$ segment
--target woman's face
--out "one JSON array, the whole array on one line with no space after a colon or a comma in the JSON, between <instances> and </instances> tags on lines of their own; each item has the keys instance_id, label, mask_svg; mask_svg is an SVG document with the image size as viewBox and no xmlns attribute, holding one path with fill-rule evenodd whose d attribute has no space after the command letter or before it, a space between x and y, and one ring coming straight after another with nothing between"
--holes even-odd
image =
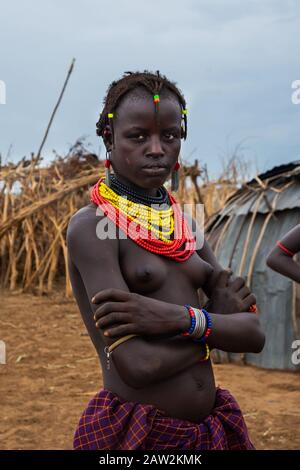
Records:
<instances>
[{"instance_id":1,"label":"woman's face","mask_svg":"<svg viewBox=\"0 0 300 470\"><path fill-rule=\"evenodd\" d=\"M177 161L181 145L181 107L176 96L171 93L160 94L157 116L155 112L155 107L152 96L145 91L142 92L136 89L126 95L114 113L114 147L111 154L111 164L119 179L125 183L142 188L150 195L156 195L156 189L162 185L167 180ZM107 141L106 145L109 151L111 147Z\"/></svg>"}]
</instances>

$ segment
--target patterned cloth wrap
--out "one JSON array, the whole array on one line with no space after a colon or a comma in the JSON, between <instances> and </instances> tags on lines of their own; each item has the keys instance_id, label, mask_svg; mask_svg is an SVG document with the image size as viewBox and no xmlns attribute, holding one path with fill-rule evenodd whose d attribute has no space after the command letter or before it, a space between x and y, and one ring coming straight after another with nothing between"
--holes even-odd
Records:
<instances>
[{"instance_id":1,"label":"patterned cloth wrap","mask_svg":"<svg viewBox=\"0 0 300 470\"><path fill-rule=\"evenodd\" d=\"M169 417L161 410L150 404L127 402L114 393L104 388L99 391L89 403L82 415L77 428L75 432L73 446L75 450L155 450L172 449L195 450L255 450L249 438L247 428L240 409L236 401L229 391L217 387L215 406L211 414L198 424L190 421Z\"/></svg>"}]
</instances>

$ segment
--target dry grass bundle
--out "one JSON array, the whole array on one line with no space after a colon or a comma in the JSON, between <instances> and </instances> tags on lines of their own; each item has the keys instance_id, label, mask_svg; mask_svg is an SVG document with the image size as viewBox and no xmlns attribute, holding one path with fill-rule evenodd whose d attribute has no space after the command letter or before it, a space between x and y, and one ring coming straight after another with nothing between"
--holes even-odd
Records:
<instances>
[{"instance_id":1,"label":"dry grass bundle","mask_svg":"<svg viewBox=\"0 0 300 470\"><path fill-rule=\"evenodd\" d=\"M1 214L0 233L0 287L12 290L32 291L40 294L52 292L55 286L54 281L65 277L65 292L68 297L71 293L71 289L67 266L67 251L65 239L65 233L70 217L80 207L88 203L88 188L97 181L99 174L103 172L103 165L97 156L86 151L81 142L77 142L65 158L57 156L50 166L42 168L32 154L30 160L23 159L16 165L10 164L1 168L0 173L1 186L0 201Z\"/></svg>"}]
</instances>

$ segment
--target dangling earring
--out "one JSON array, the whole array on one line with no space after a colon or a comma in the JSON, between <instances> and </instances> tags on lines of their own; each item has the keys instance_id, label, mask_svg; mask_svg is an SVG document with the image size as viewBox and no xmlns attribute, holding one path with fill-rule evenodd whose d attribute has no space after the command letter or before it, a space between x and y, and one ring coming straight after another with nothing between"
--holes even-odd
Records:
<instances>
[{"instance_id":1,"label":"dangling earring","mask_svg":"<svg viewBox=\"0 0 300 470\"><path fill-rule=\"evenodd\" d=\"M179 186L179 174L178 169L179 171L180 166L179 162L176 162L174 169L172 172L171 177L171 191L177 191Z\"/></svg>"},{"instance_id":2,"label":"dangling earring","mask_svg":"<svg viewBox=\"0 0 300 470\"><path fill-rule=\"evenodd\" d=\"M111 175L110 171L111 161L110 162L111 155L111 151L107 151L106 149L105 171L105 184L110 187L111 183ZM113 117L113 113L109 113L107 114L110 125L112 136L112 144L114 148L113 126L113 122L112 121ZM108 129L105 129L104 132L103 132L106 137L109 133Z\"/></svg>"},{"instance_id":3,"label":"dangling earring","mask_svg":"<svg viewBox=\"0 0 300 470\"><path fill-rule=\"evenodd\" d=\"M111 164L110 157L111 153L110 151L106 151L106 159L104 164L105 166L105 184L110 187L111 183L111 177L110 168Z\"/></svg>"}]
</instances>

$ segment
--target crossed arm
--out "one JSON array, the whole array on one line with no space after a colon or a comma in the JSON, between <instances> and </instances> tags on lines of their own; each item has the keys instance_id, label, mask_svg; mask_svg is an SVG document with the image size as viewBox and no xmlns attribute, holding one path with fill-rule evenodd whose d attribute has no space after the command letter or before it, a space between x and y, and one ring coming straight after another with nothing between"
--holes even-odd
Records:
<instances>
[{"instance_id":1,"label":"crossed arm","mask_svg":"<svg viewBox=\"0 0 300 470\"><path fill-rule=\"evenodd\" d=\"M199 344L181 336L179 332L185 330L189 325L189 318L184 306L161 302L161 306L167 314L172 312L172 316L177 320L178 332L169 337L162 339L157 338L137 337L123 343L115 349L112 356L116 369L125 383L134 388L141 388L171 376L199 362L205 355ZM79 272L90 302L91 316L95 314L99 305L92 303L92 298L100 291L107 289L117 289L128 293L128 299L132 296L120 270L118 255L118 240L99 240L96 235L96 227L97 221L95 215L91 216L75 214L69 224L67 234L67 241L69 260ZM243 312L225 316L217 313L212 314L214 327L209 343L210 347L217 347L223 350L241 352L246 351L259 352L262 348L263 342L260 337L258 321L255 315ZM97 334L101 334L102 344L108 346L114 342L117 338L104 336L102 329L97 329ZM203 251L204 256L208 262L214 262L214 256L206 243ZM221 266L215 261L218 271ZM146 298L151 303L155 299ZM86 315L86 311L81 314Z\"/></svg>"}]
</instances>

